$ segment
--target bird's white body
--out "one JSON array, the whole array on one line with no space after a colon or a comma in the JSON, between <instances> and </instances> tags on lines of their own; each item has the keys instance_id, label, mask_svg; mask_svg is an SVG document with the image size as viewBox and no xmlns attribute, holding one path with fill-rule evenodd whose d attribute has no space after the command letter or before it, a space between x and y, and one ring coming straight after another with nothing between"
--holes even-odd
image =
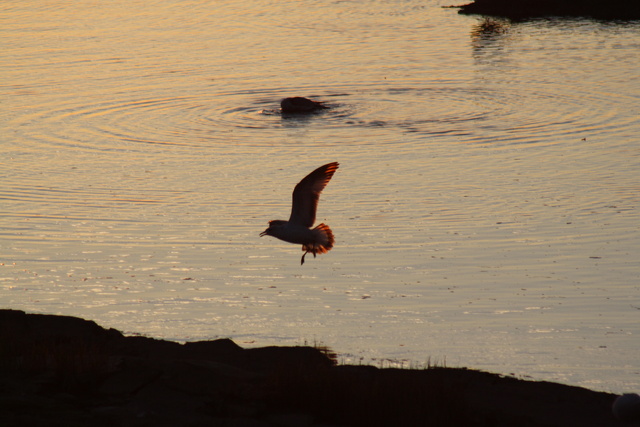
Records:
<instances>
[{"instance_id":1,"label":"bird's white body","mask_svg":"<svg viewBox=\"0 0 640 427\"><path fill-rule=\"evenodd\" d=\"M270 222L269 233L264 233L290 243L299 244L312 248L308 250L312 252L314 248L316 252L323 253L327 251L320 251L320 247L330 247L333 243L333 235L329 227L324 224L320 224L312 229L306 227L289 221L275 220Z\"/></svg>"},{"instance_id":2,"label":"bird's white body","mask_svg":"<svg viewBox=\"0 0 640 427\"><path fill-rule=\"evenodd\" d=\"M270 222L270 235L286 242L297 244L305 244L310 243L317 239L319 233L314 229L310 229L299 224L289 222L289 221L274 220Z\"/></svg>"}]
</instances>

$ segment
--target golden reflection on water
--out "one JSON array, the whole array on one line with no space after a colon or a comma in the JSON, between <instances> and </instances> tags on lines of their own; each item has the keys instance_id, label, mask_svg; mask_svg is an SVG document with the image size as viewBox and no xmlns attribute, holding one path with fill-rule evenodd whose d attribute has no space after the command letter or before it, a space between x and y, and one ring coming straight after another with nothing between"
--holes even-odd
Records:
<instances>
[{"instance_id":1,"label":"golden reflection on water","mask_svg":"<svg viewBox=\"0 0 640 427\"><path fill-rule=\"evenodd\" d=\"M342 4L320 1L297 5L257 1L239 7L237 2L168 2L143 3L117 2L68 4L4 2L2 32L13 41L0 53L2 69L1 231L0 306L31 311L78 315L127 331L180 340L229 336L252 345L297 344L313 339L333 347L346 360L446 358L448 365L462 365L620 391L640 385L634 369L638 324L638 131L635 51L640 43L638 26L556 21L512 24L459 16L433 2ZM291 246L257 238L269 220L288 210L291 189L303 174L332 160L342 164L321 200L317 220L329 222L337 237L332 252L299 266L299 252ZM293 94L323 100L332 108L312 116L287 118L278 112L279 99Z\"/></svg>"}]
</instances>

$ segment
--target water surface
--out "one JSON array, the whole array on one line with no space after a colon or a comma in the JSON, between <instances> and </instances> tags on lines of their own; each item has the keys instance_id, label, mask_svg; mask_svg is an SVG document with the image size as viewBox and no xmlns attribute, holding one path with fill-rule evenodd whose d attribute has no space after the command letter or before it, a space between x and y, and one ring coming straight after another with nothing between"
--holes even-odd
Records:
<instances>
[{"instance_id":1,"label":"water surface","mask_svg":"<svg viewBox=\"0 0 640 427\"><path fill-rule=\"evenodd\" d=\"M231 337L242 346L325 344L337 351L342 362L419 366L429 361L619 392L639 390L640 283L639 278L640 110L639 23L580 20L539 20L517 24L459 15L440 1L298 2L180 2L169 0L141 4L121 1L99 3L3 2L2 6L0 190L0 307L78 316L128 332L181 341ZM292 187L311 170L332 160L342 165L322 195L317 219L330 225L337 237L333 251L300 265L301 248L258 235L271 219L288 219ZM306 117L285 117L277 109L284 96L306 96L326 102L332 109Z\"/></svg>"}]
</instances>

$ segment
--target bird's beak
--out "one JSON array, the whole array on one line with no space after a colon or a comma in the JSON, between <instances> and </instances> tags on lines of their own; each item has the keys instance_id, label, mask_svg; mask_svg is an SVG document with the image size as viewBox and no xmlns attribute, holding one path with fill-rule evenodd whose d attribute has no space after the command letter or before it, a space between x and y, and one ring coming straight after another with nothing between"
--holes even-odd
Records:
<instances>
[{"instance_id":1,"label":"bird's beak","mask_svg":"<svg viewBox=\"0 0 640 427\"><path fill-rule=\"evenodd\" d=\"M258 235L261 237L268 234L267 233L268 230L266 230L262 232Z\"/></svg>"}]
</instances>

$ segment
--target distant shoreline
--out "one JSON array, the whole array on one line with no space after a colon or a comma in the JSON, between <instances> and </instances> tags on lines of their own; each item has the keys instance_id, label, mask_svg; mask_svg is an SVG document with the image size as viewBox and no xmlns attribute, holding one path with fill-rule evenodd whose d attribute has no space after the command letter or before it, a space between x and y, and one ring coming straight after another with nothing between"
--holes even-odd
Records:
<instances>
[{"instance_id":1,"label":"distant shoreline","mask_svg":"<svg viewBox=\"0 0 640 427\"><path fill-rule=\"evenodd\" d=\"M635 20L640 19L640 2L633 0L612 0L608 1L598 0L525 0L518 1L502 0L476 0L471 3L459 6L461 14L475 14L497 16L517 20L550 16L573 17L586 17L605 20Z\"/></svg>"}]
</instances>

